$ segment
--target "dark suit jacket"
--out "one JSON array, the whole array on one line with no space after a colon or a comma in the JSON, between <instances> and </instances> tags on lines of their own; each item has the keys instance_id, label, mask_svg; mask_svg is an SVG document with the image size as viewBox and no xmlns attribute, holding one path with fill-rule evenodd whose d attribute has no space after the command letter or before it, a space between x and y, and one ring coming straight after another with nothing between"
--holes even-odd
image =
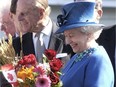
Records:
<instances>
[{"instance_id":1,"label":"dark suit jacket","mask_svg":"<svg viewBox=\"0 0 116 87\"><path fill-rule=\"evenodd\" d=\"M10 83L7 82L9 81L7 81L1 71L0 74L0 87L12 87Z\"/></svg>"},{"instance_id":2,"label":"dark suit jacket","mask_svg":"<svg viewBox=\"0 0 116 87\"><path fill-rule=\"evenodd\" d=\"M106 50L110 58L114 69L116 68L114 68L115 66L115 35L116 29L116 25L112 25L114 26L109 26L104 28L100 36L97 41L100 45L104 46L104 47Z\"/></svg>"},{"instance_id":3,"label":"dark suit jacket","mask_svg":"<svg viewBox=\"0 0 116 87\"><path fill-rule=\"evenodd\" d=\"M113 66L114 71L115 73L115 50L116 36L115 37L116 29L116 23L115 25L109 26L104 28L103 31L97 41L100 45L104 46L104 47L106 50L109 56ZM115 76L116 76L116 75L115 74ZM114 85L114 87L115 87L115 86Z\"/></svg>"}]
</instances>

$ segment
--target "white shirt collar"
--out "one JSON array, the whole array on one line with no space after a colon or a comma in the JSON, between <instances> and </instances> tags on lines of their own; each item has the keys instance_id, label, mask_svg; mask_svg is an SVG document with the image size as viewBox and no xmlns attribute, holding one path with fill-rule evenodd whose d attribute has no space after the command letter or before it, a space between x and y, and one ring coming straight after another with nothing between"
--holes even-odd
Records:
<instances>
[{"instance_id":1,"label":"white shirt collar","mask_svg":"<svg viewBox=\"0 0 116 87\"><path fill-rule=\"evenodd\" d=\"M50 20L48 24L41 32L48 36L52 35L51 34L52 28L52 21Z\"/></svg>"},{"instance_id":2,"label":"white shirt collar","mask_svg":"<svg viewBox=\"0 0 116 87\"><path fill-rule=\"evenodd\" d=\"M49 43L52 30L52 21L50 20L48 24L41 32L44 33L43 40L44 43L47 50ZM34 48L36 45L37 37L35 37L36 33L33 32L33 36ZM36 47L35 50L36 52Z\"/></svg>"},{"instance_id":3,"label":"white shirt collar","mask_svg":"<svg viewBox=\"0 0 116 87\"><path fill-rule=\"evenodd\" d=\"M46 49L48 48L49 43L52 30L52 21L50 20L48 24L41 32L44 33L43 39Z\"/></svg>"}]
</instances>

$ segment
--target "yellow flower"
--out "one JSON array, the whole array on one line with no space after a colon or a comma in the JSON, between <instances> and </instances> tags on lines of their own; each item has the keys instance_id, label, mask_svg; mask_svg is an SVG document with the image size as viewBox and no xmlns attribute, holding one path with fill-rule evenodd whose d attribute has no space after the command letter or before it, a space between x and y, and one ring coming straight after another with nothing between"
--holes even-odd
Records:
<instances>
[{"instance_id":1,"label":"yellow flower","mask_svg":"<svg viewBox=\"0 0 116 87\"><path fill-rule=\"evenodd\" d=\"M22 67L17 73L17 77L21 79L25 82L26 77L27 78L31 80L34 80L33 71L34 67L33 66L28 68L26 67Z\"/></svg>"}]
</instances>

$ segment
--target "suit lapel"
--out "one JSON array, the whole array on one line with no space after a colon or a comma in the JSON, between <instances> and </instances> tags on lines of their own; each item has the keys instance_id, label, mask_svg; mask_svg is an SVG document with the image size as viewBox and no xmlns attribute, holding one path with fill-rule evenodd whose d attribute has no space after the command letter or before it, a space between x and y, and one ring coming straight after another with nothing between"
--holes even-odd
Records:
<instances>
[{"instance_id":1,"label":"suit lapel","mask_svg":"<svg viewBox=\"0 0 116 87\"><path fill-rule=\"evenodd\" d=\"M63 42L58 36L54 35L52 35L49 43L49 47L47 48L52 49L53 49L57 51L58 53L62 52L63 48Z\"/></svg>"},{"instance_id":2,"label":"suit lapel","mask_svg":"<svg viewBox=\"0 0 116 87\"><path fill-rule=\"evenodd\" d=\"M28 33L24 35L26 36L23 37L23 51L24 55L33 54L35 54L34 46L33 41L33 37L32 33Z\"/></svg>"},{"instance_id":3,"label":"suit lapel","mask_svg":"<svg viewBox=\"0 0 116 87\"><path fill-rule=\"evenodd\" d=\"M58 53L62 52L63 48L63 40L59 37L62 35L56 35L55 32L56 32L58 28L54 22L52 22L52 30L50 39L48 47L48 49L54 49L54 50L58 52L56 53Z\"/></svg>"},{"instance_id":4,"label":"suit lapel","mask_svg":"<svg viewBox=\"0 0 116 87\"><path fill-rule=\"evenodd\" d=\"M24 34L22 38L22 42L23 54L26 55L31 54L31 53L35 54L34 48L33 39L32 40L33 36L32 38L32 33L27 33L25 34ZM13 46L15 50L16 54L20 55L21 47L21 45L20 38L18 37L14 39L13 42Z\"/></svg>"}]
</instances>

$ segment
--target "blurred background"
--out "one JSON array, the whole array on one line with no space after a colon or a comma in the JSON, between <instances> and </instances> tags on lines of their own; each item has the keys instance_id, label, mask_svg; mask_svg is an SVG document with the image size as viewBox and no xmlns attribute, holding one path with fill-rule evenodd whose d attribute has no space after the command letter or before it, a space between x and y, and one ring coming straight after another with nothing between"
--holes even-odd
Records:
<instances>
[{"instance_id":1,"label":"blurred background","mask_svg":"<svg viewBox=\"0 0 116 87\"><path fill-rule=\"evenodd\" d=\"M106 25L107 26L111 25L116 24L116 0L103 0L103 16L100 21L100 23L102 23ZM50 15L51 19L55 21L56 23L57 15L61 13L60 8L61 10L62 5L72 2L74 1L72 0L47 0L49 1L49 5L51 6L52 11ZM0 31L0 38L5 37L5 36L4 32Z\"/></svg>"}]
</instances>

